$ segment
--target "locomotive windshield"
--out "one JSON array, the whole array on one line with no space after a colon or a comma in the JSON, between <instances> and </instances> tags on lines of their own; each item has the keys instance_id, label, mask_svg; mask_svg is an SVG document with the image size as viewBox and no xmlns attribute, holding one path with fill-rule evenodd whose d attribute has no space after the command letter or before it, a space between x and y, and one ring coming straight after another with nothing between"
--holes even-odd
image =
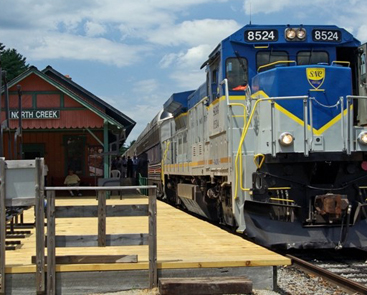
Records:
<instances>
[{"instance_id":1,"label":"locomotive windshield","mask_svg":"<svg viewBox=\"0 0 367 295\"><path fill-rule=\"evenodd\" d=\"M238 91L243 90L246 88L248 81L247 60L243 58L238 57L236 58L228 58L226 61L226 76L228 80L228 86L230 90Z\"/></svg>"},{"instance_id":2,"label":"locomotive windshield","mask_svg":"<svg viewBox=\"0 0 367 295\"><path fill-rule=\"evenodd\" d=\"M256 59L257 69L259 69L259 67L279 61L287 61L289 60L288 55L288 53L284 51L261 51L257 53ZM270 67L266 67L266 71L267 70L271 68L275 66L268 66ZM285 65L287 66L288 64L286 63Z\"/></svg>"},{"instance_id":3,"label":"locomotive windshield","mask_svg":"<svg viewBox=\"0 0 367 295\"><path fill-rule=\"evenodd\" d=\"M315 64L324 63L329 64L329 57L327 52L323 51L316 52L310 51L302 51L297 54L297 64L300 65L304 65Z\"/></svg>"}]
</instances>

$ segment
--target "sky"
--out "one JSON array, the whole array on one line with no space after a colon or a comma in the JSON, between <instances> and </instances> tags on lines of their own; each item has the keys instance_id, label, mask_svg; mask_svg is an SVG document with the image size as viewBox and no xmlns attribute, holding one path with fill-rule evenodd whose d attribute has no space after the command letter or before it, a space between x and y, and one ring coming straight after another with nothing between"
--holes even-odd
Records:
<instances>
[{"instance_id":1,"label":"sky","mask_svg":"<svg viewBox=\"0 0 367 295\"><path fill-rule=\"evenodd\" d=\"M27 63L42 70L49 65L62 74L71 76L72 80L102 99L132 119L137 123L127 139L127 145L139 135L153 117L161 110L164 103L173 93L195 89L205 81L205 70L199 68L219 42L246 24L274 24L335 25L345 28L363 43L367 42L367 0L361 0L177 0L0 0L0 41L8 48L14 48L27 59Z\"/></svg>"}]
</instances>

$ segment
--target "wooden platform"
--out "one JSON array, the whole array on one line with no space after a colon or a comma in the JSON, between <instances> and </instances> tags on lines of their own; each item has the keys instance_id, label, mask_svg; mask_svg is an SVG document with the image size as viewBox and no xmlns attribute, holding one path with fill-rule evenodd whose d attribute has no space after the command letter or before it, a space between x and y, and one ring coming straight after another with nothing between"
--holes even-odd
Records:
<instances>
[{"instance_id":1,"label":"wooden platform","mask_svg":"<svg viewBox=\"0 0 367 295\"><path fill-rule=\"evenodd\" d=\"M158 277L228 276L244 275L253 281L254 288L267 289L274 289L274 266L287 265L291 263L289 259L268 250L227 232L217 227L174 208L162 202L158 202ZM56 248L56 255L138 255L138 263L82 264L67 264L57 265L57 287L64 294L87 294L101 292L110 292L133 288L146 288L148 283L148 246L89 248ZM31 257L35 255L35 233L22 240L23 246L19 249L6 252L6 288L18 288L16 294L30 294L22 292L23 288L29 292L34 284L35 265L32 264ZM146 217L108 217L107 222L107 234L115 234L141 232L148 232L148 221ZM56 219L56 233L68 235L97 234L97 218ZM60 198L56 200L56 205L97 205L96 197L75 197L73 198ZM147 197L138 195L124 196L122 200L116 197L107 200L107 205L120 204L147 204ZM30 209L24 214L26 223L34 220L34 210Z\"/></svg>"}]
</instances>

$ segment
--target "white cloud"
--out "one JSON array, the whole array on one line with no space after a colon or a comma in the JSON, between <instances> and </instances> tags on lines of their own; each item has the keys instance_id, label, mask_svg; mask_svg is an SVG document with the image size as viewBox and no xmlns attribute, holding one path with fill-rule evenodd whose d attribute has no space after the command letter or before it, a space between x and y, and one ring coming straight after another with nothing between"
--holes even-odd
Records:
<instances>
[{"instance_id":1,"label":"white cloud","mask_svg":"<svg viewBox=\"0 0 367 295\"><path fill-rule=\"evenodd\" d=\"M176 81L177 83L177 89L181 89L192 90L198 88L201 84L205 82L205 72L203 71L197 70L193 70L191 71L175 71L170 74L170 78Z\"/></svg>"},{"instance_id":2,"label":"white cloud","mask_svg":"<svg viewBox=\"0 0 367 295\"><path fill-rule=\"evenodd\" d=\"M101 24L89 21L88 20L85 24L85 31L87 36L92 37L96 36L100 36L106 33L107 30L106 30L105 26L101 25Z\"/></svg>"},{"instance_id":3,"label":"white cloud","mask_svg":"<svg viewBox=\"0 0 367 295\"><path fill-rule=\"evenodd\" d=\"M181 45L190 46L196 46L202 44L209 44L213 46L217 45L220 41L241 27L236 21L232 20L203 19L204 20L185 21L176 25L163 25L157 30L147 32L146 37L150 42L165 45L177 46Z\"/></svg>"},{"instance_id":4,"label":"white cloud","mask_svg":"<svg viewBox=\"0 0 367 295\"><path fill-rule=\"evenodd\" d=\"M111 41L104 38L92 38L67 34L54 33L34 38L32 35L27 38L35 40L21 40L25 44L31 44L31 46L24 46L24 54L27 58L35 60L52 59L60 59L83 60L97 61L102 63L119 67L128 66L140 60L139 53L145 50L143 46L139 47L129 46Z\"/></svg>"},{"instance_id":5,"label":"white cloud","mask_svg":"<svg viewBox=\"0 0 367 295\"><path fill-rule=\"evenodd\" d=\"M205 59L206 60L212 49L212 47L208 45L204 44L205 45L201 45L194 47L190 48L185 51L181 51L178 53L170 53L166 55L161 59L160 64L161 68L167 68L171 66L177 67L181 69L187 69L194 68L198 69Z\"/></svg>"},{"instance_id":6,"label":"white cloud","mask_svg":"<svg viewBox=\"0 0 367 295\"><path fill-rule=\"evenodd\" d=\"M158 81L154 79L148 79L146 80L142 80L135 83L134 83L133 87L133 91L136 93L141 93L150 94L158 91L159 85Z\"/></svg>"},{"instance_id":7,"label":"white cloud","mask_svg":"<svg viewBox=\"0 0 367 295\"><path fill-rule=\"evenodd\" d=\"M357 38L363 43L367 42L367 25L363 25L359 27L357 33Z\"/></svg>"}]
</instances>

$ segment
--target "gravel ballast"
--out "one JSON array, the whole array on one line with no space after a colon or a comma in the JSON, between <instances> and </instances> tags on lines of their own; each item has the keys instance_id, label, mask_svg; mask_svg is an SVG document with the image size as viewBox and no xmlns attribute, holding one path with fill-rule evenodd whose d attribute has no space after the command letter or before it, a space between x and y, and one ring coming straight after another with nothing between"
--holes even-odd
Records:
<instances>
[{"instance_id":1,"label":"gravel ballast","mask_svg":"<svg viewBox=\"0 0 367 295\"><path fill-rule=\"evenodd\" d=\"M278 268L278 276L277 281L278 287L276 291L254 289L253 292L254 295L293 295L345 295L349 294L340 288L329 283L320 277L306 273L292 266ZM159 290L156 288L151 290L147 289L142 290L140 289L123 291L115 293L104 293L111 295L159 295Z\"/></svg>"}]
</instances>

